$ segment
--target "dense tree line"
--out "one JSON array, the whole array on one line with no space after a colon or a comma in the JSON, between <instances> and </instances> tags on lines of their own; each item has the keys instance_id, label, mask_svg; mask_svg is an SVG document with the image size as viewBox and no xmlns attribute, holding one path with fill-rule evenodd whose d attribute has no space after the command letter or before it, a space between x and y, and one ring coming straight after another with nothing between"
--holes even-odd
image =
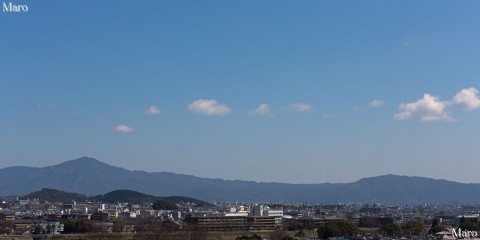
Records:
<instances>
[{"instance_id":1,"label":"dense tree line","mask_svg":"<svg viewBox=\"0 0 480 240\"><path fill-rule=\"evenodd\" d=\"M313 230L315 227L314 223L312 219L290 219L292 220L287 220L286 225L286 229L289 231L309 230Z\"/></svg>"},{"instance_id":2,"label":"dense tree line","mask_svg":"<svg viewBox=\"0 0 480 240\"><path fill-rule=\"evenodd\" d=\"M178 207L175 202L167 200L157 199L159 200L155 200L152 205L152 209L157 210L173 210L178 209Z\"/></svg>"},{"instance_id":3,"label":"dense tree line","mask_svg":"<svg viewBox=\"0 0 480 240\"><path fill-rule=\"evenodd\" d=\"M385 224L380 227L380 230L382 234L389 236L413 236L411 235L418 236L423 235L427 233L427 228L421 221L417 220L411 220L400 226L398 225L393 223ZM444 228L440 226L437 225L439 224L434 224L430 230L431 232L434 228L433 233L438 232L443 230Z\"/></svg>"},{"instance_id":4,"label":"dense tree line","mask_svg":"<svg viewBox=\"0 0 480 240\"><path fill-rule=\"evenodd\" d=\"M65 203L75 201L86 201L87 197L86 195L75 193L71 193L54 189L53 189L44 188L39 191L33 192L21 197L21 199L34 199L34 198L43 200L51 202L63 202Z\"/></svg>"},{"instance_id":5,"label":"dense tree line","mask_svg":"<svg viewBox=\"0 0 480 240\"><path fill-rule=\"evenodd\" d=\"M326 239L330 238L331 237L347 237L351 238L361 233L360 229L352 222L348 220L338 219L334 220L331 220L326 223L325 224L320 226L317 231L319 238Z\"/></svg>"},{"instance_id":6,"label":"dense tree line","mask_svg":"<svg viewBox=\"0 0 480 240\"><path fill-rule=\"evenodd\" d=\"M64 232L65 234L74 233L84 233L91 232L93 228L92 229L93 224L92 221L83 219L76 220L72 220L68 219L70 220L65 220L61 222L64 224Z\"/></svg>"}]
</instances>

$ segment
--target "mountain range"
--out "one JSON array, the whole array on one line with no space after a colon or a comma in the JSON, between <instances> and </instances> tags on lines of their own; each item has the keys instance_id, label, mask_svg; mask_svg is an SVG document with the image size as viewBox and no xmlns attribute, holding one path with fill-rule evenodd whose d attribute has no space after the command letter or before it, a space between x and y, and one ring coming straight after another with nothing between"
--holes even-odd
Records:
<instances>
[{"instance_id":1,"label":"mountain range","mask_svg":"<svg viewBox=\"0 0 480 240\"><path fill-rule=\"evenodd\" d=\"M470 184L419 177L413 177L393 175L386 175L361 179L355 182L347 183L292 184L284 183L274 183L204 178L188 175L165 172L158 172L130 171L122 168L111 166L92 158L83 157L78 159L67 161L57 165L39 168L35 167L8 167L0 170L0 196L19 196L45 188L58 189L64 191L80 193L90 196L103 194L110 191L121 189L133 190L156 196L187 196L211 202L218 201L249 202L269 202L350 203L371 203L375 202L412 204L425 203L469 203L476 204L480 203L480 184Z\"/></svg>"}]
</instances>

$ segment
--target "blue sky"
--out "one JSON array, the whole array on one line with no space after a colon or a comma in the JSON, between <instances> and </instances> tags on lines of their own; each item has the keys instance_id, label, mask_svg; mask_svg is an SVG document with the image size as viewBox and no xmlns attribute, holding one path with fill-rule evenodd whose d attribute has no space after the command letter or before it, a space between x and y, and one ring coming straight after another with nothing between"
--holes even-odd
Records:
<instances>
[{"instance_id":1,"label":"blue sky","mask_svg":"<svg viewBox=\"0 0 480 240\"><path fill-rule=\"evenodd\" d=\"M28 1L14 0L15 4L28 4L28 13L0 13L0 168L18 165L43 167L84 156L94 157L109 164L132 170L167 171L216 178L303 183L356 181L360 178L391 173L447 179L464 182L479 182L480 102L478 91L480 87L480 30L479 1L421 1L61 1Z\"/></svg>"}]
</instances>

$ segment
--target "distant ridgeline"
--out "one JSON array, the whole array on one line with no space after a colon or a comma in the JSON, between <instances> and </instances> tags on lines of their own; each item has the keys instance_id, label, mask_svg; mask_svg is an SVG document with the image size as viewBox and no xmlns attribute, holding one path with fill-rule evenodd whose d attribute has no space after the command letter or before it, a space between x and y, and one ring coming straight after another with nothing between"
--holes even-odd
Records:
<instances>
[{"instance_id":1,"label":"distant ridgeline","mask_svg":"<svg viewBox=\"0 0 480 240\"><path fill-rule=\"evenodd\" d=\"M93 202L99 202L114 203L118 202L139 203L152 203L153 209L157 210L161 209L168 210L176 209L178 204L184 204L189 203L198 206L208 206L212 204L198 199L180 196L158 197L130 190L118 190L109 192L103 195L99 195L88 197L82 194L66 192L54 189L43 188L39 191L33 192L23 196L19 199L38 199L50 202L58 202L69 203L73 201L82 202L88 201Z\"/></svg>"},{"instance_id":2,"label":"distant ridgeline","mask_svg":"<svg viewBox=\"0 0 480 240\"><path fill-rule=\"evenodd\" d=\"M233 202L255 202L288 203L298 202L311 203L369 203L374 202L412 204L435 203L445 204L454 202L458 203L475 204L480 203L480 184L469 184L430 178L392 175L386 175L361 179L354 182L344 183L295 184L215 179L198 177L189 175L164 172L131 171L104 163L92 158L85 157L46 167L9 167L0 169L0 196L20 196L45 188L82 193L75 195L69 195L64 192L58 192L45 190L42 197L61 200L84 199L113 202L118 201L150 201L154 199L166 200L176 202L181 201L196 202L195 199L176 197L159 198L154 196L187 196L210 202L228 201ZM112 191L119 189L128 189L136 191ZM30 195L31 198L42 198L37 195Z\"/></svg>"}]
</instances>

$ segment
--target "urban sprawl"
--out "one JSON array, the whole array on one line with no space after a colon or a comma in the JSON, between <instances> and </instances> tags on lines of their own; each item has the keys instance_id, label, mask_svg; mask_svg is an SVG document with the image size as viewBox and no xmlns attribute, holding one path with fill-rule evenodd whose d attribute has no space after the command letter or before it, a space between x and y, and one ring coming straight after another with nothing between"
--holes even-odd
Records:
<instances>
[{"instance_id":1,"label":"urban sprawl","mask_svg":"<svg viewBox=\"0 0 480 240\"><path fill-rule=\"evenodd\" d=\"M237 239L343 239L381 240L400 239L445 239L476 238L479 229L480 205L465 205L459 204L437 205L430 204L416 205L386 204L377 203L363 204L294 204L219 202L203 205L187 202L177 202L174 210L163 209L147 199L138 199L127 202L105 202L85 201L51 202L40 199L26 199L12 197L0 199L0 239Z\"/></svg>"}]
</instances>

